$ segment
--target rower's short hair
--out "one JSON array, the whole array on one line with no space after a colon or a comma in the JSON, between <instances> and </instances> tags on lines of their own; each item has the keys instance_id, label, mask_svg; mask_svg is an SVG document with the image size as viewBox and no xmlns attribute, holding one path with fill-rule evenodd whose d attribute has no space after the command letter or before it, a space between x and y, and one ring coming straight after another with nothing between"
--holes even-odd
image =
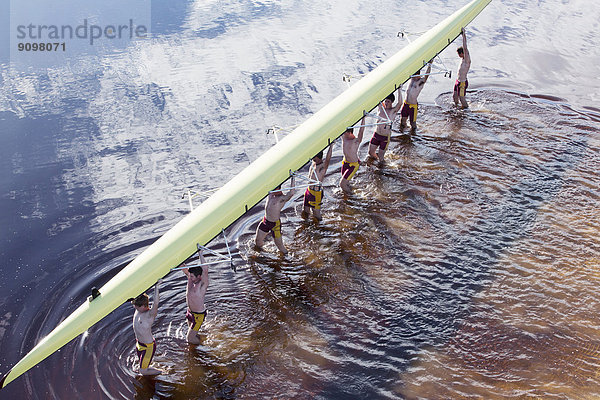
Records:
<instances>
[{"instance_id":1,"label":"rower's short hair","mask_svg":"<svg viewBox=\"0 0 600 400\"><path fill-rule=\"evenodd\" d=\"M395 95L392 93L388 95L385 99L390 99L393 103L395 100Z\"/></svg>"},{"instance_id":2,"label":"rower's short hair","mask_svg":"<svg viewBox=\"0 0 600 400\"><path fill-rule=\"evenodd\" d=\"M324 159L323 158L323 151L320 151L320 152L316 154L314 158Z\"/></svg>"},{"instance_id":3,"label":"rower's short hair","mask_svg":"<svg viewBox=\"0 0 600 400\"><path fill-rule=\"evenodd\" d=\"M202 275L203 271L202 267L200 266L194 266L196 267L189 268L189 272L197 277Z\"/></svg>"},{"instance_id":4,"label":"rower's short hair","mask_svg":"<svg viewBox=\"0 0 600 400\"><path fill-rule=\"evenodd\" d=\"M142 293L134 299L132 300L132 304L137 307L148 306L149 304L149 297L146 293Z\"/></svg>"},{"instance_id":5,"label":"rower's short hair","mask_svg":"<svg viewBox=\"0 0 600 400\"><path fill-rule=\"evenodd\" d=\"M462 46L457 48L457 53L460 54L464 54L464 49Z\"/></svg>"}]
</instances>

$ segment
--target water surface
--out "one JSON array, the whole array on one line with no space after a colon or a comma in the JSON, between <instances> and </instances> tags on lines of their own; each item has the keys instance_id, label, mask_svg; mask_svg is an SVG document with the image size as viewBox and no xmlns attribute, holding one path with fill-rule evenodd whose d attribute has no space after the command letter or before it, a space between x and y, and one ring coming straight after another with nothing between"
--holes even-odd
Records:
<instances>
[{"instance_id":1,"label":"water surface","mask_svg":"<svg viewBox=\"0 0 600 400\"><path fill-rule=\"evenodd\" d=\"M337 143L328 176L322 223L301 219L299 197L284 211L283 232L291 256L281 259L270 241L262 254L252 248L253 235L262 213L262 203L228 229L238 272L225 265L212 268L202 345L192 349L185 344L185 281L181 273L168 274L161 289L161 308L153 330L159 345L154 361L169 372L153 380L136 378L131 305L124 305L3 390L6 397L35 399L268 398L331 399L362 398L550 398L591 398L600 396L599 284L600 234L598 215L600 148L597 67L600 14L586 2L494 0L467 30L473 63L470 75L470 110L458 111L451 104L451 79L432 75L420 97L419 131L411 138L399 137L390 145L385 165L364 164L353 180L354 194L345 197L337 187L342 150ZM22 73L0 64L1 269L5 278L0 283L0 371L5 372L88 297L91 286L99 287L189 212L184 190L207 191L221 186L276 142L265 133L270 126L291 127L302 122L348 87L341 76L352 75L351 84L407 44L396 32L422 33L465 3L453 0L420 2L236 3L178 1L154 9L154 38L101 56L85 57L66 67ZM455 44L441 54L440 67L456 69ZM224 240L219 237L210 246L225 253ZM359 152L366 157L366 142Z\"/></svg>"}]
</instances>

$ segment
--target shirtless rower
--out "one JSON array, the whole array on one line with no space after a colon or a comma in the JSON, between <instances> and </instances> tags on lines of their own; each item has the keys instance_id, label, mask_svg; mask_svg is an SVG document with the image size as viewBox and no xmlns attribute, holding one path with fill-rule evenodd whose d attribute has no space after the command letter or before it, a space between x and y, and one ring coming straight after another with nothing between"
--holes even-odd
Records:
<instances>
[{"instance_id":1,"label":"shirtless rower","mask_svg":"<svg viewBox=\"0 0 600 400\"><path fill-rule=\"evenodd\" d=\"M256 230L255 243L258 248L262 248L265 238L269 232L272 232L275 244L280 251L285 255L288 253L284 245L281 233L281 228L280 217L281 211L286 202L291 199L295 191L295 179L292 175L291 182L291 187L285 196L281 190L281 184L274 191L270 192L267 198L265 206L265 215Z\"/></svg>"},{"instance_id":2,"label":"shirtless rower","mask_svg":"<svg viewBox=\"0 0 600 400\"><path fill-rule=\"evenodd\" d=\"M369 150L369 156L382 162L390 139L392 124L402 104L402 93L400 88L398 88L398 102L394 107L393 104L395 97L393 93L387 96L382 102L378 104L379 114L380 119L389 121L384 124L379 124L376 129L370 141Z\"/></svg>"},{"instance_id":3,"label":"shirtless rower","mask_svg":"<svg viewBox=\"0 0 600 400\"><path fill-rule=\"evenodd\" d=\"M351 193L352 191L349 181L357 171L359 167L358 149L363 137L365 126L365 117L363 116L360 123L361 126L359 130L358 137L354 136L352 128L348 128L342 135L342 147L344 158L342 163L341 174L342 174L339 185L345 193Z\"/></svg>"},{"instance_id":4,"label":"shirtless rower","mask_svg":"<svg viewBox=\"0 0 600 400\"><path fill-rule=\"evenodd\" d=\"M156 342L151 330L154 321L158 313L159 297L159 284L163 282L161 278L156 284L154 290L154 294L152 307L149 307L149 299L147 294L143 293L131 301L135 310L133 317L133 327L136 339L136 350L139 363L139 373L142 375L157 375L162 373L162 370L151 367L149 367L156 350Z\"/></svg>"},{"instance_id":5,"label":"shirtless rower","mask_svg":"<svg viewBox=\"0 0 600 400\"><path fill-rule=\"evenodd\" d=\"M406 94L406 98L400 112L401 118L400 128L403 129L406 125L407 118L410 122L412 131L415 131L417 127L416 121L417 117L418 104L417 99L427 80L431 71L431 62L430 60L426 72L423 76L420 70L411 78Z\"/></svg>"},{"instance_id":6,"label":"shirtless rower","mask_svg":"<svg viewBox=\"0 0 600 400\"><path fill-rule=\"evenodd\" d=\"M199 260L202 265L183 269L184 274L187 276L186 297L187 308L186 317L188 324L188 330L186 336L187 342L191 344L200 344L201 342L198 333L205 319L207 312L204 301L209 282L208 271L208 265L205 265L205 260L201 250L199 252Z\"/></svg>"},{"instance_id":7,"label":"shirtless rower","mask_svg":"<svg viewBox=\"0 0 600 400\"><path fill-rule=\"evenodd\" d=\"M468 86L467 74L471 64L471 60L467 45L466 34L463 27L461 30L463 45L457 49L458 55L461 59L458 69L458 75L453 92L453 99L456 106L458 106L459 100L463 108L469 108L465 97Z\"/></svg>"},{"instance_id":8,"label":"shirtless rower","mask_svg":"<svg viewBox=\"0 0 600 400\"><path fill-rule=\"evenodd\" d=\"M311 185L306 189L304 196L304 207L302 213L303 217L309 217L311 208L315 218L320 221L322 218L320 209L323 195L323 188L321 184ZM313 181L317 181L322 183L325 177L332 155L332 145L330 145L325 159L323 159L323 151L319 152L315 157L313 157L308 176Z\"/></svg>"}]
</instances>

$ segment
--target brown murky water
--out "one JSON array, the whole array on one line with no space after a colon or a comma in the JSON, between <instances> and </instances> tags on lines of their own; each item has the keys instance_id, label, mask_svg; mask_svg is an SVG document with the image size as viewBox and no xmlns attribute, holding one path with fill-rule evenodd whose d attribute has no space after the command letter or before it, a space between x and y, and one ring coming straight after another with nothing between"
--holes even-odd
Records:
<instances>
[{"instance_id":1,"label":"brown murky water","mask_svg":"<svg viewBox=\"0 0 600 400\"><path fill-rule=\"evenodd\" d=\"M230 231L237 244L237 273L222 268L215 271L209 294L210 311L203 346L190 350L182 341L184 307L178 296L184 290L183 279L171 277L156 329L161 350L155 360L170 373L156 380L141 380L133 386L140 399L155 393L174 398L524 398L592 398L600 394L600 342L597 338L599 231L597 220L598 179L595 173L600 159L599 116L578 112L567 105L503 90L482 89L470 94L472 109L460 112L448 106L449 94L441 94L436 105L424 106L422 124L414 137L401 137L391 145L385 166L364 164L354 180L355 194L345 197L336 187L328 190L321 224L299 218L300 199L287 209L283 229L291 254L287 259L278 258L272 241L260 255L250 247L261 210L256 209ZM96 380L114 389L116 376L123 379L123 390L131 390L133 362L127 309L105 340L97 337L101 329L93 328L85 346L91 349L103 343L116 344L121 363L98 366ZM340 160L337 155L326 182L337 182Z\"/></svg>"}]
</instances>

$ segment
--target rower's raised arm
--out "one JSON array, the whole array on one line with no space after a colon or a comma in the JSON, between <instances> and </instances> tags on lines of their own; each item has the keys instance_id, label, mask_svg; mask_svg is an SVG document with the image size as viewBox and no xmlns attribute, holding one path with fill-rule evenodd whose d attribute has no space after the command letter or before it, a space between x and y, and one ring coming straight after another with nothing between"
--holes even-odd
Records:
<instances>
[{"instance_id":1,"label":"rower's raised arm","mask_svg":"<svg viewBox=\"0 0 600 400\"><path fill-rule=\"evenodd\" d=\"M432 65L432 61L431 60L428 64L428 66L425 74L426 75L421 78L422 80L423 85L427 80L431 72Z\"/></svg>"},{"instance_id":2,"label":"rower's raised arm","mask_svg":"<svg viewBox=\"0 0 600 400\"><path fill-rule=\"evenodd\" d=\"M329 146L329 148L324 161L324 165L325 171L326 171L328 167L332 156L333 144L332 142Z\"/></svg>"},{"instance_id":3,"label":"rower's raised arm","mask_svg":"<svg viewBox=\"0 0 600 400\"><path fill-rule=\"evenodd\" d=\"M362 141L365 128L365 117L364 115L360 122L361 128L360 126L359 132L357 138L359 145Z\"/></svg>"},{"instance_id":4,"label":"rower's raised arm","mask_svg":"<svg viewBox=\"0 0 600 400\"><path fill-rule=\"evenodd\" d=\"M287 201L292 198L292 197L295 192L295 177L296 176L292 175L290 183L291 185L290 189L287 193L284 198L285 201Z\"/></svg>"},{"instance_id":5,"label":"rower's raised arm","mask_svg":"<svg viewBox=\"0 0 600 400\"><path fill-rule=\"evenodd\" d=\"M402 106L403 102L402 89L400 85L397 90L397 103L393 108L393 113L397 113L400 109Z\"/></svg>"},{"instance_id":6,"label":"rower's raised arm","mask_svg":"<svg viewBox=\"0 0 600 400\"><path fill-rule=\"evenodd\" d=\"M154 290L153 302L152 306L149 311L151 316L154 318L157 316L159 303L159 286L162 282L162 279L159 279L155 285Z\"/></svg>"},{"instance_id":7,"label":"rower's raised arm","mask_svg":"<svg viewBox=\"0 0 600 400\"><path fill-rule=\"evenodd\" d=\"M206 264L203 256L200 252L201 262L203 264L202 269L202 277L201 281L203 286L204 286L204 292L209 283L208 268L209 266Z\"/></svg>"},{"instance_id":8,"label":"rower's raised arm","mask_svg":"<svg viewBox=\"0 0 600 400\"><path fill-rule=\"evenodd\" d=\"M463 45L462 45L464 53L464 60L468 62L470 62L470 55L467 46L466 32L464 28L462 28L461 31L463 41Z\"/></svg>"}]
</instances>

